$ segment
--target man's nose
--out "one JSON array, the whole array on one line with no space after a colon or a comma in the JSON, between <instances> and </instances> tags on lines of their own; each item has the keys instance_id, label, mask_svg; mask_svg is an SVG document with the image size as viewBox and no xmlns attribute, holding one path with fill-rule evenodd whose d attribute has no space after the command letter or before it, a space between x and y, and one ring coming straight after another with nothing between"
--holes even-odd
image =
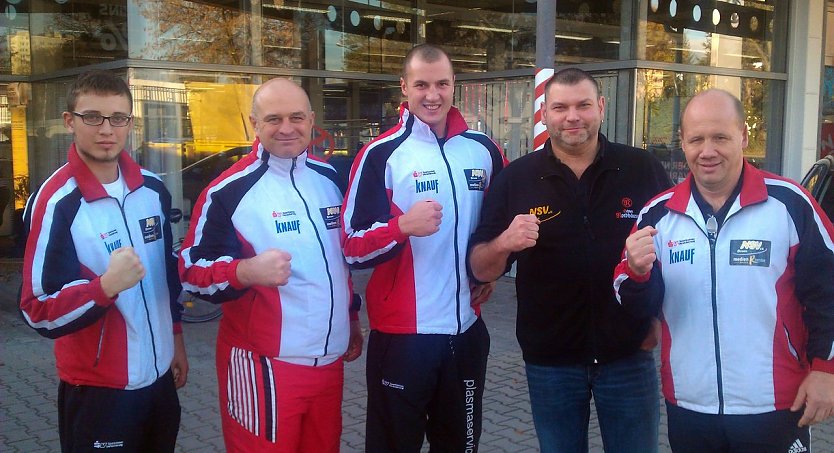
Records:
<instances>
[{"instance_id":1,"label":"man's nose","mask_svg":"<svg viewBox=\"0 0 834 453\"><path fill-rule=\"evenodd\" d=\"M578 110L574 107L569 107L567 110L567 114L566 119L569 121L575 121L579 119Z\"/></svg>"}]
</instances>

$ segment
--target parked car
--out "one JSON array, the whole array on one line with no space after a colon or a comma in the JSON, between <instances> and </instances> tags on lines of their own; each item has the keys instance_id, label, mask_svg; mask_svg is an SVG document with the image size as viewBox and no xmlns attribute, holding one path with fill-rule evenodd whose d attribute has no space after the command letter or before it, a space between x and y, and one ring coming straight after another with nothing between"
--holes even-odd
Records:
<instances>
[{"instance_id":1,"label":"parked car","mask_svg":"<svg viewBox=\"0 0 834 453\"><path fill-rule=\"evenodd\" d=\"M801 183L820 204L830 219L834 219L834 153L826 156L818 161L811 167L802 180Z\"/></svg>"}]
</instances>

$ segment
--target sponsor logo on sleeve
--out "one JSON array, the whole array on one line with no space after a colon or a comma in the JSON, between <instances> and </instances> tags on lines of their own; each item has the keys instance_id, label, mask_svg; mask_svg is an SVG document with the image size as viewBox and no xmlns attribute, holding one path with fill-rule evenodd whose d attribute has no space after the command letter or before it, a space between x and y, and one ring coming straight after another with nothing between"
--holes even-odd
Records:
<instances>
[{"instance_id":1,"label":"sponsor logo on sleeve","mask_svg":"<svg viewBox=\"0 0 834 453\"><path fill-rule=\"evenodd\" d=\"M326 229L337 229L341 227L340 220L340 216L341 206L337 205L337 206L319 208L326 227Z\"/></svg>"},{"instance_id":2,"label":"sponsor logo on sleeve","mask_svg":"<svg viewBox=\"0 0 834 453\"><path fill-rule=\"evenodd\" d=\"M730 240L730 265L737 266L748 266L769 267L771 254L771 241L761 240Z\"/></svg>"},{"instance_id":3,"label":"sponsor logo on sleeve","mask_svg":"<svg viewBox=\"0 0 834 453\"><path fill-rule=\"evenodd\" d=\"M467 181L468 189L474 191L484 191L486 184L486 169L464 169Z\"/></svg>"},{"instance_id":4,"label":"sponsor logo on sleeve","mask_svg":"<svg viewBox=\"0 0 834 453\"><path fill-rule=\"evenodd\" d=\"M139 220L141 230L144 243L149 243L157 240L162 237L162 233L160 221L160 216L154 216Z\"/></svg>"}]
</instances>

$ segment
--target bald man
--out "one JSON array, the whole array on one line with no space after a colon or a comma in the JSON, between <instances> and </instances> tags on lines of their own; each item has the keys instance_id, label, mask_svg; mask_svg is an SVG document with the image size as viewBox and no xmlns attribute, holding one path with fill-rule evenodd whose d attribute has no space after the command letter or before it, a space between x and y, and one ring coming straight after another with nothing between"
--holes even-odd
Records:
<instances>
[{"instance_id":1,"label":"bald man","mask_svg":"<svg viewBox=\"0 0 834 453\"><path fill-rule=\"evenodd\" d=\"M641 212L632 234L626 240L625 257L615 271L614 287L623 306L634 313L656 313L660 308L662 323L662 387L667 406L670 445L675 452L810 452L810 425L829 418L834 406L834 227L808 193L792 181L760 170L744 161L743 150L749 142L742 102L724 90L709 90L694 96L683 112L680 132L682 147L691 172L686 180L648 203Z\"/></svg>"},{"instance_id":2,"label":"bald man","mask_svg":"<svg viewBox=\"0 0 834 453\"><path fill-rule=\"evenodd\" d=\"M362 337L356 313L360 304L352 296L348 269L341 251L340 218L342 194L334 168L308 155L315 115L306 92L289 80L273 79L260 86L254 96L250 119L257 136L250 153L210 183L199 198L193 212L191 226L181 251L180 268L184 288L204 299L224 305L218 336L216 358L222 426L227 451L290 452L302 451L335 452L339 450L344 361L352 361L361 354Z\"/></svg>"}]
</instances>

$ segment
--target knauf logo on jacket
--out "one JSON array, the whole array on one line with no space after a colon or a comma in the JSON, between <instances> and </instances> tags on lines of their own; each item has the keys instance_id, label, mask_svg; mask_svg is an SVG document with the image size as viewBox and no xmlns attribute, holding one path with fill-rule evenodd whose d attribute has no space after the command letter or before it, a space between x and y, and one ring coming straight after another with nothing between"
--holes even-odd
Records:
<instances>
[{"instance_id":1,"label":"knauf logo on jacket","mask_svg":"<svg viewBox=\"0 0 834 453\"><path fill-rule=\"evenodd\" d=\"M273 211L272 214L277 234L292 233L300 234L300 220L291 218L296 216L295 211L281 211L283 212Z\"/></svg>"},{"instance_id":2,"label":"knauf logo on jacket","mask_svg":"<svg viewBox=\"0 0 834 453\"><path fill-rule=\"evenodd\" d=\"M671 240L667 242L667 246L669 249L669 263L672 264L684 262L687 262L692 265L694 261L695 251L694 247L690 247L682 249L678 248L683 245L692 244L696 241L693 237L688 239L676 240Z\"/></svg>"},{"instance_id":3,"label":"knauf logo on jacket","mask_svg":"<svg viewBox=\"0 0 834 453\"><path fill-rule=\"evenodd\" d=\"M113 252L115 250L122 247L121 239L117 237L118 233L117 230L114 229L107 232L99 233L99 238L103 241L106 248L108 254Z\"/></svg>"},{"instance_id":4,"label":"knauf logo on jacket","mask_svg":"<svg viewBox=\"0 0 834 453\"><path fill-rule=\"evenodd\" d=\"M426 176L432 176L436 174L435 170L415 171L411 173L415 181L416 194L431 191L438 194L439 188L439 183L438 179L425 179Z\"/></svg>"}]
</instances>

